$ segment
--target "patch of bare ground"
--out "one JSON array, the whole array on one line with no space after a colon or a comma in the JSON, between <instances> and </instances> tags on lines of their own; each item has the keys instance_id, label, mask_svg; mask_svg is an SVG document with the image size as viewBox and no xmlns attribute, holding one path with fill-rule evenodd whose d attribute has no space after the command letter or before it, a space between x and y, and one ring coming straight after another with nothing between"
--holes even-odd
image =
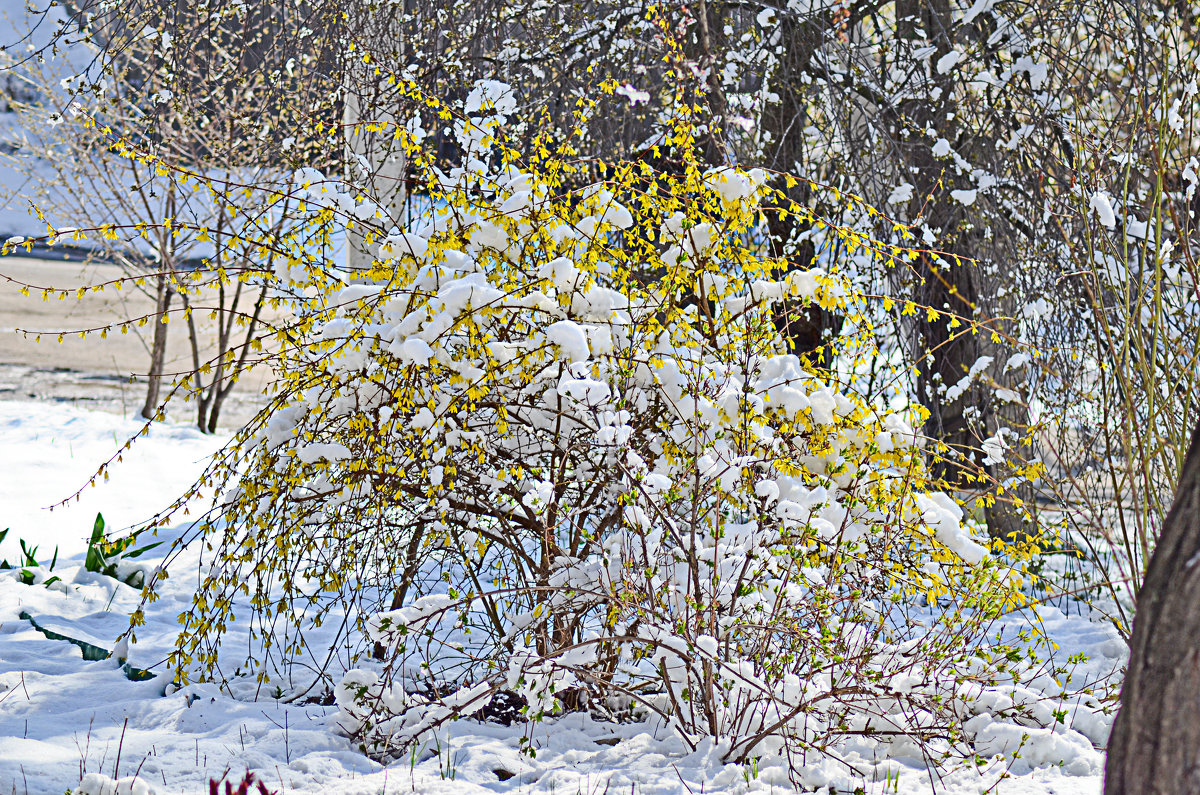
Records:
<instances>
[{"instance_id":1,"label":"patch of bare ground","mask_svg":"<svg viewBox=\"0 0 1200 795\"><path fill-rule=\"evenodd\" d=\"M0 400L46 400L68 403L133 417L139 413L145 395L152 322L123 334L113 328L104 339L99 333L77 334L153 313L153 297L129 284L119 291L110 284L124 275L119 265L15 257L0 257ZM270 375L268 368L259 365L240 380L222 410L221 428L230 429L250 419L262 403L260 394ZM192 370L192 354L183 322L172 323L168 336L166 372L174 374ZM72 289L110 283L101 293L88 291L81 299L72 294L63 301L55 295L46 300L37 288ZM203 340L215 339L215 322L206 310L193 313ZM168 416L175 421L192 421L193 404L173 400ZM211 344L200 353L204 360L213 354ZM22 284L34 285L27 296L19 291Z\"/></svg>"}]
</instances>

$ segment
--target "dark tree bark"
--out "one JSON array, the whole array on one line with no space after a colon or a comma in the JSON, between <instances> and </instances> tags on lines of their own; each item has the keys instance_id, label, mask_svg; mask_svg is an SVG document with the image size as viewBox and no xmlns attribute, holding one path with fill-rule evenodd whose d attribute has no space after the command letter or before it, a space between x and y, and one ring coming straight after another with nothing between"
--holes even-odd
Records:
<instances>
[{"instance_id":1,"label":"dark tree bark","mask_svg":"<svg viewBox=\"0 0 1200 795\"><path fill-rule=\"evenodd\" d=\"M970 189L972 185L933 154L927 131L932 129L961 149L956 97L951 76L928 67L923 94L900 103L896 119L900 135L897 146L914 187L910 216L922 216L960 259L923 254L914 263L913 296L918 305L938 311L936 318L917 312L916 327L920 370L916 395L930 415L924 430L937 443L931 463L934 476L957 488L971 488L971 476L978 470L979 422L972 423L970 413L986 408L979 389L973 386L956 396L947 395L946 390L960 381L980 356L979 338L965 324L955 325L950 314L973 320L980 297L980 275L970 258L979 256L980 233L964 228L969 220L968 210L949 196L952 188ZM956 25L949 0L897 0L897 39L917 45L926 41L937 48L933 60L953 50ZM936 198L923 212L921 207L931 195Z\"/></svg>"},{"instance_id":2,"label":"dark tree bark","mask_svg":"<svg viewBox=\"0 0 1200 795\"><path fill-rule=\"evenodd\" d=\"M1196 720L1200 699L1200 426L1196 426L1183 468L1173 507L1169 513L1138 596L1129 665L1109 743L1104 786L1105 795L1132 795L1136 793L1200 793L1200 720Z\"/></svg>"},{"instance_id":3,"label":"dark tree bark","mask_svg":"<svg viewBox=\"0 0 1200 795\"><path fill-rule=\"evenodd\" d=\"M781 60L769 84L770 91L780 97L779 101L764 108L761 125L772 143L761 165L777 171L808 174L812 159L806 148L805 131L809 124L809 108L812 103L810 74L813 70L813 59L824 42L830 25L830 12L805 16L781 15L778 34L786 44L780 56ZM786 299L777 306L772 319L776 328L786 341L791 352L808 357L810 363L823 367L831 366L834 352L832 342L842 331L845 317L812 303ZM808 181L800 180L790 187L781 179L776 187L785 194L787 200L768 208L766 216L774 257L788 256L788 270L812 268L816 263L816 249L811 239L794 246L794 236L808 227L809 223L790 213L789 202L824 213L828 209L815 203ZM815 174L824 179L829 175Z\"/></svg>"}]
</instances>

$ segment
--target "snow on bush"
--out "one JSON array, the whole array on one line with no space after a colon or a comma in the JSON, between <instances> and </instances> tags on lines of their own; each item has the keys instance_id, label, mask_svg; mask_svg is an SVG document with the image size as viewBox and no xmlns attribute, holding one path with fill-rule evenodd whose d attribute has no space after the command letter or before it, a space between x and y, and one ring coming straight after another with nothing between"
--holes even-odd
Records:
<instances>
[{"instance_id":1,"label":"snow on bush","mask_svg":"<svg viewBox=\"0 0 1200 795\"><path fill-rule=\"evenodd\" d=\"M347 274L299 245L282 272L298 323L280 342L273 405L242 434L219 472L237 484L201 537L213 554L172 661L183 676L217 676L219 643L241 595L249 595L253 613L237 616L261 643L237 672L263 681L299 670L335 683L336 728L379 757L391 756L446 720L480 711L498 689L520 694L530 721L585 703L599 710L630 702L695 748L716 746L725 760L780 756L790 762L816 750L862 772L883 758L960 752L974 731L999 749L1009 741L974 718L994 686L1021 678L1028 647L992 636L996 619L1022 601L1017 573L973 534L955 500L929 487L913 418L813 365L778 332L780 312L814 304L846 314L852 327L868 325L868 302L836 274L793 259L795 240L774 257L762 242L764 213L786 213L882 260L908 255L818 219L771 186L794 178L697 163L690 119L665 125L662 146L682 154L683 167L663 172L647 161L601 164L576 161L569 145L536 138L523 155L505 144L503 131L510 95L490 85L470 95L467 114L454 119L466 166L442 171L403 128L397 131L430 194L431 211L404 230L351 188L305 191L315 227L349 218L366 225L378 257L371 268ZM839 344L849 373L858 352L852 335ZM297 184L326 184L311 174Z\"/></svg>"}]
</instances>

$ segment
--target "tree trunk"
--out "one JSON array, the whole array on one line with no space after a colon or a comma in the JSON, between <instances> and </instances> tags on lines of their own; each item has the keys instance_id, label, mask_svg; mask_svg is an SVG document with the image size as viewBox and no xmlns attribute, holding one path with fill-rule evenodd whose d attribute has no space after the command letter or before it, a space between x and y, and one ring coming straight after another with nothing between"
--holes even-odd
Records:
<instances>
[{"instance_id":1,"label":"tree trunk","mask_svg":"<svg viewBox=\"0 0 1200 795\"><path fill-rule=\"evenodd\" d=\"M952 488L972 492L992 479L1002 482L1014 480L1008 464L983 465L982 442L1002 426L1015 431L1025 424L1025 407L1019 403L1000 405L983 375L1001 376L1010 351L1006 343L991 341L991 328L977 332L969 325L987 318L1010 317L1017 313L1012 285L1001 269L1018 256L984 233L976 213L952 198L952 189L974 190L973 180L933 154L928 131L935 130L971 159L986 145L962 129L953 76L931 67L942 55L952 52L960 32L949 0L898 0L897 5L897 39L919 45L927 41L937 48L927 65L926 94L901 103L897 123L902 137L898 143L903 167L900 174L914 185L908 217L925 216L925 223L949 248L950 256L923 253L913 264L913 301L920 307L933 309L937 315L919 309L913 320L916 334L917 397L929 413L924 430L934 443L930 446L932 474ZM1010 483L985 515L990 536L1010 540L1024 534L1026 508L1033 500L1028 483ZM993 359L991 367L971 380L964 389L954 389L986 355Z\"/></svg>"},{"instance_id":2,"label":"tree trunk","mask_svg":"<svg viewBox=\"0 0 1200 795\"><path fill-rule=\"evenodd\" d=\"M936 317L919 310L915 317L918 367L917 397L929 413L924 432L933 440L931 470L952 487L970 488L968 476L978 470L974 452L981 438L974 431L971 414L981 406L979 389L973 385L957 394L946 393L965 376L980 356L978 337L964 323L956 326L950 314L973 320L979 299L979 276L974 263L967 259L977 255L978 233L965 227L966 210L950 197L951 188L971 186L933 154L927 130L936 129L941 136L954 143L959 137L954 89L951 76L922 65L927 70L925 95L900 102L898 121L903 121L897 144L905 166L905 177L915 184L908 217L924 216L926 225L951 246L953 254L965 259L924 253L914 263L913 300L920 306L937 311ZM898 0L896 7L898 40L914 47L928 42L938 50L930 57L934 60L952 51L956 23L948 0ZM930 196L934 199L923 207Z\"/></svg>"},{"instance_id":3,"label":"tree trunk","mask_svg":"<svg viewBox=\"0 0 1200 795\"><path fill-rule=\"evenodd\" d=\"M1029 454L1020 450L1019 439L1029 432L1030 420L1029 409L1028 365L1006 369L1006 362L1018 351L1007 342L1019 333L1016 323L1005 319L1017 316L1020 310L1014 290L1009 290L1004 297L984 296L981 301L995 309L989 325L1001 332L1002 338L998 343L986 331L979 334L981 354L994 358L987 370L988 375L998 386L1014 393L1018 399L1005 401L989 389L981 397L991 405L984 417L986 424L984 432L989 436L1001 434L1005 430L1012 433L1003 435L1003 441L1012 447L1012 452L1003 462L986 465L987 473L996 483L1004 484L1002 494L998 488L995 502L986 508L985 518L990 536L1008 541L1029 539L1030 531L1036 527L1036 497L1032 483L1018 472L1015 465ZM1018 261L1014 254L1009 261Z\"/></svg>"},{"instance_id":4,"label":"tree trunk","mask_svg":"<svg viewBox=\"0 0 1200 795\"><path fill-rule=\"evenodd\" d=\"M924 432L935 441L931 469L936 478L944 480L953 487L970 487L968 474L977 471L980 437L972 427L970 409L982 410L985 403L977 385L973 383L956 396L949 393L968 373L980 354L977 335L973 334L967 324L972 319L978 299L975 265L964 263L939 266L930 254L922 254L914 264L919 281L914 292L917 305L938 310L938 317L932 318L918 309L916 324L921 347L919 354L928 354L928 359L918 359L917 396L929 413ZM968 321L952 328L953 315L963 317Z\"/></svg>"},{"instance_id":5,"label":"tree trunk","mask_svg":"<svg viewBox=\"0 0 1200 795\"><path fill-rule=\"evenodd\" d=\"M358 52L349 55L343 76L342 90L346 177L349 183L362 189L368 197L377 204L385 217L370 219L347 218L346 265L351 272L371 268L380 237L402 223L402 210L407 194L406 178L408 167L407 157L395 135L397 122L401 117L398 96L376 73L376 66L362 62ZM401 6L380 11L366 4L356 5L351 24L365 43L368 51L387 52L403 44L393 16Z\"/></svg>"},{"instance_id":6,"label":"tree trunk","mask_svg":"<svg viewBox=\"0 0 1200 795\"><path fill-rule=\"evenodd\" d=\"M1200 722L1195 718L1200 701L1200 425L1195 429L1181 473L1175 501L1165 523L1138 597L1127 673L1109 743L1105 775L1104 795L1128 795L1139 793L1200 793Z\"/></svg>"},{"instance_id":7,"label":"tree trunk","mask_svg":"<svg viewBox=\"0 0 1200 795\"><path fill-rule=\"evenodd\" d=\"M161 385L165 361L168 326L165 322L172 298L173 292L167 272L165 270L158 278L154 319L154 329L146 397L141 413L142 418L152 420L156 418L160 401Z\"/></svg>"},{"instance_id":8,"label":"tree trunk","mask_svg":"<svg viewBox=\"0 0 1200 795\"><path fill-rule=\"evenodd\" d=\"M827 13L799 18L785 14L779 24L779 35L785 44L780 56L780 62L771 79L769 90L780 98L778 104L766 106L760 123L772 142L772 148L762 165L789 173L802 172L811 157L806 150L805 131L809 124L810 86L802 79L811 70L811 62L824 39L824 32L829 22ZM839 335L844 324L844 317L812 302L803 302L785 298L776 308L773 321L792 353L807 356L812 364L827 368L832 367L834 349L831 341ZM791 253L788 269L808 269L816 264L816 247L809 239L799 246L789 245L802 227L798 216L792 215L785 201L778 207L769 207L766 215L774 257ZM785 182L778 187L790 201L802 206L813 206L812 190L805 179L790 187ZM817 206L817 212L825 212L825 208Z\"/></svg>"}]
</instances>

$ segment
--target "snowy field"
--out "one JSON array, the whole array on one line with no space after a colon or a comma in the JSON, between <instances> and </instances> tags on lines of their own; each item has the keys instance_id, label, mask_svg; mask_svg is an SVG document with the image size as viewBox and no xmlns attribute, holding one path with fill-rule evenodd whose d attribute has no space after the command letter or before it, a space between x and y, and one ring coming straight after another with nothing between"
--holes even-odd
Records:
<instances>
[{"instance_id":1,"label":"snowy field","mask_svg":"<svg viewBox=\"0 0 1200 795\"><path fill-rule=\"evenodd\" d=\"M210 778L240 778L248 767L273 791L292 793L567 793L571 795L678 793L791 792L784 769L765 761L754 769L721 763L712 749L688 753L678 740L643 723L611 724L575 713L534 726L459 721L407 758L385 767L364 757L330 727L333 706L279 703L267 697L236 699L201 684L170 693L161 663L174 636L176 613L191 600L197 557L178 559L162 599L151 607L128 657L130 665L160 674L150 681L130 682L112 660L85 661L80 646L49 638L31 624L110 650L139 598L134 588L83 568L87 539L96 512L103 512L111 528L125 527L153 515L184 489L223 440L204 437L185 426L157 426L113 472L112 478L53 512L44 507L71 496L141 423L46 402L4 402L0 404L0 515L11 530L0 555L15 558L18 536L38 545L43 565L59 547L53 575L62 579L50 586L21 584L15 571L0 573L0 793L60 794L69 789L99 792L98 782L135 776L155 792L204 793ZM871 783L866 792L1013 793L1093 794L1101 792L1102 753L1064 724L1056 731L996 724L979 731L1003 744L1006 731L1027 734L1020 760L991 760L980 771L952 770L931 778L917 759L899 767L900 778ZM1107 626L1048 610L1041 615L1064 652L1086 652L1098 668L1119 666L1125 649ZM815 759L806 772L844 792L853 783ZM521 738L531 735L534 758L520 752Z\"/></svg>"}]
</instances>

